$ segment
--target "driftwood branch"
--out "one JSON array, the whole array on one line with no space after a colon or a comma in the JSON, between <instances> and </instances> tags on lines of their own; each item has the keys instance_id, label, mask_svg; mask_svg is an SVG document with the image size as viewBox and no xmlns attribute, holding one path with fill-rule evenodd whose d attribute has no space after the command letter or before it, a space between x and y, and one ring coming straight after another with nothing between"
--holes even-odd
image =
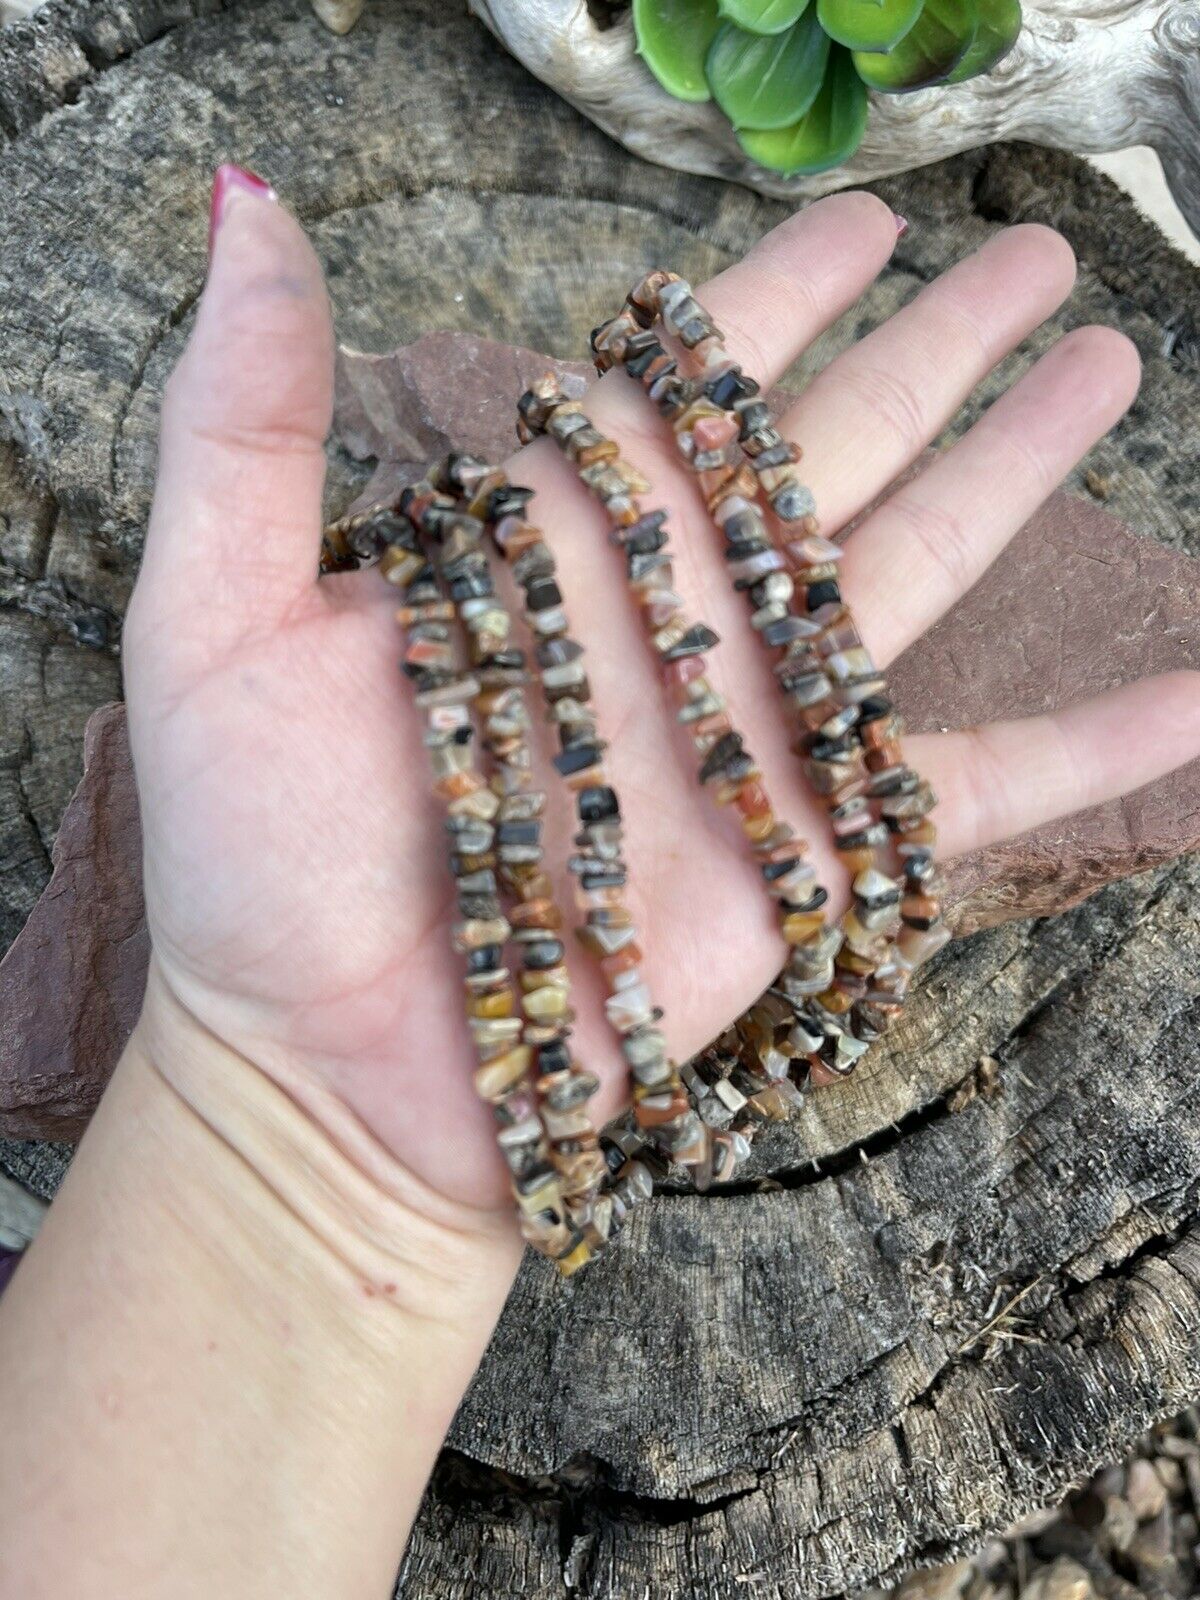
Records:
<instances>
[{"instance_id":1,"label":"driftwood branch","mask_svg":"<svg viewBox=\"0 0 1200 1600\"><path fill-rule=\"evenodd\" d=\"M785 178L747 159L727 118L712 103L683 103L666 94L636 54L632 18L627 10L608 26L585 0L469 0L472 9L530 70L634 152L664 165L743 182L763 193L803 200L930 163L999 139L1028 139L1073 152L1104 152L1146 143L1158 149L1178 203L1194 228L1200 228L1200 79L1196 66L1200 12L1193 0L1050 0L1024 5L1022 31L1012 51L992 72L961 85L904 95L875 94L866 137L850 161L826 173Z\"/></svg>"}]
</instances>

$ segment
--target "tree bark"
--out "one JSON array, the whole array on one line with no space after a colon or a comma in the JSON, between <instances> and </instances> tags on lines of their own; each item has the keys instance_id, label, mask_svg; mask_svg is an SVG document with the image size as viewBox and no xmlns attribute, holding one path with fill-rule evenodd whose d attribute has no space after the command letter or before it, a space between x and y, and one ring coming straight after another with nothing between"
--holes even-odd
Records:
<instances>
[{"instance_id":1,"label":"tree bark","mask_svg":"<svg viewBox=\"0 0 1200 1600\"><path fill-rule=\"evenodd\" d=\"M1200 1389L1199 865L1193 860L1109 889L1063 918L992 930L946 952L895 1034L853 1080L759 1142L748 1177L720 1194L667 1194L640 1217L612 1258L564 1287L533 1262L522 1277L431 1488L399 1581L404 1600L828 1597L963 1548L1068 1485ZM639 164L521 72L474 22L435 0L374 0L354 33L336 40L300 4L57 1L0 35L0 672L0 932L11 939L48 875L47 851L78 770L82 723L119 685L119 634L149 503L158 399L201 289L210 170L232 158L268 175L308 225L328 270L340 338L382 351L437 326L471 329L568 356L639 267L663 260L701 278L730 260L786 213L749 192ZM911 224L892 270L802 364L802 377L1004 222L1041 219L1065 228L1083 262L1073 300L1003 368L1006 383L1067 327L1096 318L1130 331L1147 359L1147 383L1135 414L1089 461L1092 489L1139 529L1194 552L1200 543L1191 450L1200 420L1198 276L1105 180L1067 156L1003 146L878 186ZM54 1149L0 1144L0 1166L34 1192L50 1192L63 1163ZM348 501L362 470L331 449L330 505ZM993 378L963 415L966 426L1000 388ZM1000 1061L1000 1093L976 1069L984 1055Z\"/></svg>"}]
</instances>

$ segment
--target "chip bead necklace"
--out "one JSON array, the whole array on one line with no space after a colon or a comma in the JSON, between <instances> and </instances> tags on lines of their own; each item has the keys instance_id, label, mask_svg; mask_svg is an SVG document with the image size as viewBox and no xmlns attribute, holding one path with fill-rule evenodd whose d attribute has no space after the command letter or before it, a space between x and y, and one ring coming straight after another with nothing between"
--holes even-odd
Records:
<instances>
[{"instance_id":1,"label":"chip bead necklace","mask_svg":"<svg viewBox=\"0 0 1200 1600\"><path fill-rule=\"evenodd\" d=\"M829 811L839 852L849 872L854 902L841 923L845 937L822 1008L849 1014L841 1072L886 1028L902 1002L912 971L949 938L934 889L932 791L903 761L900 724L882 676L870 658L836 580L841 548L819 534L811 495L793 471L801 452L777 433L756 383L729 357L719 329L682 279L662 271L650 273L636 285L619 314L592 334L593 355L601 371L618 362L640 383L671 427L679 449L708 491L725 480L750 488L738 464L754 474L753 492L726 495L716 516L734 586L748 595L759 637L780 654L774 671L800 725L797 747L810 783ZM653 330L658 321L684 352L678 361ZM889 843L895 838L904 882L892 876ZM831 1067L814 1064L814 1082L827 1081Z\"/></svg>"},{"instance_id":2,"label":"chip bead necklace","mask_svg":"<svg viewBox=\"0 0 1200 1600\"><path fill-rule=\"evenodd\" d=\"M520 1041L512 1046L532 1075L537 1115L521 1126L520 1135L534 1141L540 1120L561 1185L562 1209L547 1208L522 1218L526 1240L553 1257L566 1274L583 1264L606 1241L613 1202L599 1194L608 1170L586 1106L599 1082L574 1061L569 1041L573 1018L559 907L542 859L542 817L547 796L534 787L524 687L527 677L524 653L511 644L511 617L496 593L484 543L484 525L426 479L400 496L400 509L424 535L458 619L477 686L474 707L484 746L491 759L490 784L499 801L490 850L461 859L466 875L458 877L480 896L471 908L486 920L502 905L509 924L509 943L519 961L520 1018L504 1019ZM485 1068L476 1074L476 1086L485 1098L504 1092L517 1065L506 1067L503 1058L491 1077Z\"/></svg>"},{"instance_id":3,"label":"chip bead necklace","mask_svg":"<svg viewBox=\"0 0 1200 1600\"><path fill-rule=\"evenodd\" d=\"M681 615L682 601L673 589L664 511L643 513L635 495L646 485L550 374L520 398L523 437L548 433L578 468L582 479L606 507L616 543L626 550L627 575L669 689L678 704L677 718L688 727L700 758L699 778L720 805L733 805L759 864L766 890L778 907L789 958L775 986L791 1009L768 1005L757 1014L761 1061L774 1079L775 1097L794 1109L805 1080L821 1085L847 1073L867 1046L849 1031L847 1018L820 1002L835 980L834 960L842 944L842 932L826 918L827 891L817 884L804 841L775 815L760 772L728 714L725 703L705 673L701 657L718 643L717 635L705 623L690 623ZM710 509L717 511L724 497L751 486L736 474L725 473L709 492ZM781 1053L777 1034L785 1020L789 1033ZM591 458L602 444L608 452L597 461ZM787 1079L789 1066L799 1083Z\"/></svg>"},{"instance_id":4,"label":"chip bead necklace","mask_svg":"<svg viewBox=\"0 0 1200 1600\"><path fill-rule=\"evenodd\" d=\"M729 1180L750 1145L732 1115L745 1106L744 1097L727 1085L720 1085L714 1106L697 1108L698 1098L667 1053L660 1009L654 1004L644 976L642 943L625 895L627 870L623 855L623 826L619 795L607 768L586 668L585 648L571 635L554 556L541 531L525 515L533 492L510 483L504 473L462 454L447 462L447 484L458 489L467 512L485 520L495 547L507 561L522 594L525 619L536 642L534 655L548 712L561 746L553 762L574 799L579 830L568 866L576 882L576 904L585 921L575 932L582 946L597 963L609 991L605 1008L633 1080L633 1123L641 1139L630 1137L630 1130L616 1130L608 1152L618 1191L624 1180L622 1162L643 1161L656 1179L665 1176L672 1163L685 1167L698 1188ZM653 1143L661 1160L655 1162L641 1141ZM715 1113L720 1104L730 1115Z\"/></svg>"},{"instance_id":5,"label":"chip bead necklace","mask_svg":"<svg viewBox=\"0 0 1200 1600\"><path fill-rule=\"evenodd\" d=\"M465 959L466 1014L476 1056L475 1088L490 1105L525 1239L567 1276L604 1251L634 1208L676 1167L699 1189L731 1178L763 1122L793 1113L804 1090L843 1078L899 1010L913 971L949 938L937 896L931 790L902 760L900 721L837 584L840 548L820 535L811 495L794 472L800 451L781 437L756 384L728 354L720 331L681 277L649 272L591 340L597 367L624 366L666 420L723 537L732 583L750 599L752 625L776 656L775 674L798 722L797 754L828 814L854 897L840 924L830 924L804 841L776 815L760 772L705 668L717 634L685 616L674 582L665 512L641 509L650 487L552 375L520 397L519 437L549 434L603 505L672 702L700 757L699 780L720 805L735 811L779 914L789 956L775 985L710 1047L676 1066L643 973L643 946L628 909L621 806L606 765L581 644L571 634L551 546L527 515L532 494L480 459L454 452L389 501L332 522L322 536L321 572L343 571L373 560L399 593L404 673L413 683L447 830L458 914L451 940ZM508 563L520 592L542 699L560 748L552 761L574 799L578 828L570 861L581 940L607 983L606 1017L617 1033L632 1081L632 1110L598 1133L588 1107L598 1081L575 1061L563 918L545 862L542 829L547 797L535 785L526 688L532 676L490 569L493 551Z\"/></svg>"},{"instance_id":6,"label":"chip bead necklace","mask_svg":"<svg viewBox=\"0 0 1200 1600\"><path fill-rule=\"evenodd\" d=\"M328 529L326 567L379 551L381 572L401 596L397 617L403 631L402 672L411 680L434 775L434 790L444 807L458 917L452 928L452 945L465 959L464 983L467 1017L476 1056L475 1087L492 1107L500 1151L508 1168L513 1195L522 1223L546 1212L562 1213L562 1187L531 1086L530 1051L521 1044L516 994L501 952L511 929L481 879L493 848L501 800L474 761L475 731L471 707L481 687L471 671L460 663L454 635L455 606L443 593L416 526L405 515L378 512L350 526Z\"/></svg>"}]
</instances>

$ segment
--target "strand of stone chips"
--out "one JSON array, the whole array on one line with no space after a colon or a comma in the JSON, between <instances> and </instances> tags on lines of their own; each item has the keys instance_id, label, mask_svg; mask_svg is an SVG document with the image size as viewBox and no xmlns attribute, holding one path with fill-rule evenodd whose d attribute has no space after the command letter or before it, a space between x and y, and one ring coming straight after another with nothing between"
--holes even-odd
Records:
<instances>
[{"instance_id":1,"label":"strand of stone chips","mask_svg":"<svg viewBox=\"0 0 1200 1600\"><path fill-rule=\"evenodd\" d=\"M642 386L671 427L681 453L697 473L720 532L731 577L753 606L752 624L777 657L775 673L799 723L798 750L813 788L829 810L837 848L849 872L854 900L841 925L845 936L829 989L816 999L820 1010L847 1018L835 1058L816 1056L811 1064L815 1084L846 1073L899 1009L913 970L949 937L934 890L932 791L902 760L900 721L836 582L841 548L820 536L811 496L793 470L801 452L777 432L757 386L728 355L720 331L681 278L654 271L635 286L619 315L596 330L591 343L601 370L618 361ZM658 320L683 348L688 374L654 331ZM904 882L892 875L889 846L895 840Z\"/></svg>"},{"instance_id":2,"label":"strand of stone chips","mask_svg":"<svg viewBox=\"0 0 1200 1600\"><path fill-rule=\"evenodd\" d=\"M522 1043L515 991L502 952L511 930L489 890L485 865L494 851L501 800L474 760L475 732L471 708L482 687L473 673L460 662L454 632L456 609L443 594L416 527L408 517L386 511L361 524L363 542L380 551L380 570L402 597L397 617L404 634L403 672L412 682L433 770L435 794L443 802L458 915L452 931L453 946L465 959L464 982L468 1023L476 1054L475 1086L492 1107L500 1150L508 1168L517 1209L527 1233L568 1272L576 1263L559 1235L539 1231L537 1219L565 1216L562 1179L554 1164L531 1083L529 1047Z\"/></svg>"},{"instance_id":3,"label":"strand of stone chips","mask_svg":"<svg viewBox=\"0 0 1200 1600\"><path fill-rule=\"evenodd\" d=\"M660 1009L654 1005L643 971L644 951L627 899L621 802L607 769L586 667L584 647L572 636L552 550L541 531L526 517L532 491L512 484L503 473L463 454L448 461L444 479L462 496L461 507L487 524L493 543L509 565L523 597L524 616L534 640L534 659L559 747L553 763L573 797L579 829L568 865L576 884L576 906L583 919L576 936L598 965L608 990L605 1012L617 1035L632 1078L633 1117L638 1136L616 1129L606 1147L618 1201L641 1198L645 1172L660 1179L674 1162L686 1168L698 1187L728 1179L750 1148L744 1133L725 1117L714 1130L668 1054ZM746 1101L735 1090L725 1090L727 1106L739 1111ZM622 1192L634 1179L638 1185L632 1198Z\"/></svg>"},{"instance_id":4,"label":"strand of stone chips","mask_svg":"<svg viewBox=\"0 0 1200 1600\"><path fill-rule=\"evenodd\" d=\"M616 543L626 551L628 580L678 708L677 718L687 727L700 758L699 778L720 805L730 805L738 812L745 835L758 862L767 892L778 908L789 958L778 985L791 1003L786 1012L787 1050L779 1050L780 1007L769 1001L759 1007L755 1030L761 1038L760 1064L771 1078L784 1113L798 1106L800 1086L786 1076L793 1062L808 1076L813 1072L836 1075L858 1056L858 1044L838 1014L815 1002L833 983L842 933L826 919L827 891L816 882L805 842L774 811L761 773L704 668L703 657L719 640L705 623L689 623L682 615L683 600L674 590L663 511L643 513L636 496L645 481L619 457L616 445L604 438L551 374L526 393L519 402L524 434L548 433L579 469L581 477L606 507ZM730 485L729 473L710 492L713 505ZM658 558L648 570L639 563L644 551ZM607 454L588 459L603 444Z\"/></svg>"}]
</instances>

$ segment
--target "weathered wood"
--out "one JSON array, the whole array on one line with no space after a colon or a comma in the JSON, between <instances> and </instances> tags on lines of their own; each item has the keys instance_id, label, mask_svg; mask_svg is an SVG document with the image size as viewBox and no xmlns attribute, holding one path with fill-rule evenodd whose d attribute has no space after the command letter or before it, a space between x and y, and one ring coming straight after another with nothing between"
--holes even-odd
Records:
<instances>
[{"instance_id":1,"label":"weathered wood","mask_svg":"<svg viewBox=\"0 0 1200 1600\"><path fill-rule=\"evenodd\" d=\"M451 1441L531 1481L576 1460L599 1494L560 1493L564 1526L596 1540L578 1591L589 1596L637 1593L636 1576L656 1594L729 1595L732 1574L754 1574L757 1594L840 1594L887 1570L969 1547L1014 1509L1047 1501L1150 1416L1191 1399L1200 1384L1200 1239L1195 1232L1196 1156L1195 1074L1200 958L1178 946L1200 875L1195 865L1118 887L1056 922L1004 930L969 941L937 973L901 1034L870 1066L853 1118L845 1103L774 1135L736 1196L665 1198L638 1228L633 1247L573 1291L528 1272ZM947 1102L985 1052L1001 1059L1003 1091L951 1115ZM568 1387L575 1373L593 1377L577 1396ZM946 995L964 1009L952 1022Z\"/></svg>"},{"instance_id":2,"label":"weathered wood","mask_svg":"<svg viewBox=\"0 0 1200 1600\"><path fill-rule=\"evenodd\" d=\"M667 1196L649 1209L613 1260L564 1288L530 1265L459 1419L410 1547L399 1589L405 1600L825 1596L964 1545L1083 1474L1145 1423L1200 1391L1200 1115L1196 1103L1200 938L1193 915L1200 868L1192 862L1111 889L1061 920L994 930L952 950L930 976L900 1033L848 1090L829 1094L757 1147L753 1173L730 1194ZM206 16L208 5L54 0L31 21L0 35L0 676L0 914L11 937L47 874L46 850L76 775L85 714L115 692L120 628L149 501L157 396L186 335L202 276L208 172L228 156L268 173L308 223L329 271L341 339L381 351L433 327L472 328L567 355L636 268L664 258L699 276L727 261L784 213L743 190L642 167L525 76L474 23L432 0L374 0L354 33L334 40L302 5L269 0ZM1063 328L1097 316L1134 334L1148 363L1139 409L1090 462L1120 516L1174 545L1197 549L1198 279L1106 181L1068 158L1009 147L975 155L880 187L912 224L892 271L804 364L810 370L1005 220L1040 219L1063 225L1084 262L1076 296L968 407L967 420ZM32 1188L52 1188L59 1154L0 1144L0 1167ZM1001 1060L1003 1092L952 1115L984 1054ZM330 500L347 500L360 470L334 456Z\"/></svg>"}]
</instances>

